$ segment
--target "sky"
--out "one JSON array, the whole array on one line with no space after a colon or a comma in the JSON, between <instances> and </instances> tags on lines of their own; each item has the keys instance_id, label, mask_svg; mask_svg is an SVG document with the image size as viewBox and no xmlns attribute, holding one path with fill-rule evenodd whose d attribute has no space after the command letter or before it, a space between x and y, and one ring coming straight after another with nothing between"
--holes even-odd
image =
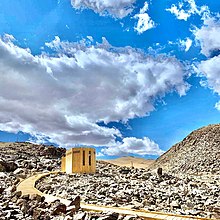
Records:
<instances>
[{"instance_id":1,"label":"sky","mask_svg":"<svg viewBox=\"0 0 220 220\"><path fill-rule=\"evenodd\" d=\"M220 1L208 0L149 0L145 1L133 0L14 0L1 0L0 5L0 141L27 141L37 143L53 144L60 147L91 146L96 148L98 158L104 159L130 155L148 158L156 158L168 150L171 146L180 141L192 131L206 125L220 123Z\"/></svg>"}]
</instances>

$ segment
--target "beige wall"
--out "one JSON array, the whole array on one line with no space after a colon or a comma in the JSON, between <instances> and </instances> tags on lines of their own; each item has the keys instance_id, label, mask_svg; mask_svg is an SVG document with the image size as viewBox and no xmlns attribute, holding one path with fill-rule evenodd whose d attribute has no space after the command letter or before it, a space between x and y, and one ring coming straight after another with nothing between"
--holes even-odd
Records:
<instances>
[{"instance_id":1,"label":"beige wall","mask_svg":"<svg viewBox=\"0 0 220 220\"><path fill-rule=\"evenodd\" d=\"M66 159L64 155L61 159L61 171L64 172L66 171Z\"/></svg>"},{"instance_id":2,"label":"beige wall","mask_svg":"<svg viewBox=\"0 0 220 220\"><path fill-rule=\"evenodd\" d=\"M67 151L66 152L66 173L72 173L72 149L71 149Z\"/></svg>"},{"instance_id":3,"label":"beige wall","mask_svg":"<svg viewBox=\"0 0 220 220\"><path fill-rule=\"evenodd\" d=\"M65 168L66 173L95 173L96 171L96 153L94 148L72 148L66 152L65 163ZM61 166L61 171L62 169L62 164ZM85 155L84 157L82 156ZM60 163L63 164L64 164L64 163Z\"/></svg>"}]
</instances>

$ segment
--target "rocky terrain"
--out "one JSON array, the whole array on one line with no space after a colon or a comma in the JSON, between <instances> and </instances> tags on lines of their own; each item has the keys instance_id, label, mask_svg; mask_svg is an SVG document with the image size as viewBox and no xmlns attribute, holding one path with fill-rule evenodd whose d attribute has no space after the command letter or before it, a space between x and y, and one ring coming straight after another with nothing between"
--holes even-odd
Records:
<instances>
[{"instance_id":1,"label":"rocky terrain","mask_svg":"<svg viewBox=\"0 0 220 220\"><path fill-rule=\"evenodd\" d=\"M84 219L91 220L89 219L108 220L142 220L136 216L127 216L119 215L116 213L98 213L84 212L80 210L76 210L75 202L74 198L69 206L64 205L58 200L50 204L45 202L45 198L38 195L21 195L21 191L16 191L16 186L21 180L37 173L47 172L61 169L60 168L60 159L62 155L64 155L66 150L62 148L57 148L53 146L39 145L28 143L0 143L0 220L10 219L31 220L47 220L51 219L68 220L72 219L77 220Z\"/></svg>"},{"instance_id":2,"label":"rocky terrain","mask_svg":"<svg viewBox=\"0 0 220 220\"><path fill-rule=\"evenodd\" d=\"M65 154L66 150L63 148L57 148L53 146L41 145L34 144L30 143L1 143L0 141L0 172L13 172L17 177L26 178L26 176L32 174L36 172L42 172L56 170L60 170L60 160L61 156Z\"/></svg>"},{"instance_id":3,"label":"rocky terrain","mask_svg":"<svg viewBox=\"0 0 220 220\"><path fill-rule=\"evenodd\" d=\"M185 138L180 142L176 144L160 157L151 165L151 169L154 169L160 167L169 171L173 173L186 173L196 175L212 174L216 175L220 175L220 123L215 125L210 125L199 129L194 131Z\"/></svg>"},{"instance_id":4,"label":"rocky terrain","mask_svg":"<svg viewBox=\"0 0 220 220\"><path fill-rule=\"evenodd\" d=\"M72 200L75 196L80 195L84 203L119 207L118 206L128 207L134 209L143 209L151 211L156 211L167 212L186 215L191 215L199 217L220 218L220 177L216 176L212 178L215 178L206 182L195 178L183 175L179 177L164 173L165 174L158 174L150 172L144 169L132 169L125 167L121 167L104 162L98 162L96 174L86 174L82 175L76 174L69 175L65 174L56 175L52 174L40 180L36 186L40 191L64 198Z\"/></svg>"},{"instance_id":5,"label":"rocky terrain","mask_svg":"<svg viewBox=\"0 0 220 220\"><path fill-rule=\"evenodd\" d=\"M56 148L52 146L40 145L33 144L29 143L2 143L1 141L0 146L0 219L33 219L33 216L37 215L33 213L33 209L39 206L44 206L39 203L39 198L25 196L21 196L21 192L16 192L16 187L19 182L23 179L38 172L46 172L60 169L60 157L64 154L66 150L62 148ZM43 201L45 206L46 204L42 197L42 203Z\"/></svg>"}]
</instances>

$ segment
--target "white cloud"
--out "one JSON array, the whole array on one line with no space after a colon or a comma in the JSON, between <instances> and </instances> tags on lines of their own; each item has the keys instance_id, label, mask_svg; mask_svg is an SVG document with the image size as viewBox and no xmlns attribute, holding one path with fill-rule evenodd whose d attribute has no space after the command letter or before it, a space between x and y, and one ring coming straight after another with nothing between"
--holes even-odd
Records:
<instances>
[{"instance_id":1,"label":"white cloud","mask_svg":"<svg viewBox=\"0 0 220 220\"><path fill-rule=\"evenodd\" d=\"M220 111L220 101L215 104L215 108L219 111Z\"/></svg>"},{"instance_id":2,"label":"white cloud","mask_svg":"<svg viewBox=\"0 0 220 220\"><path fill-rule=\"evenodd\" d=\"M207 6L203 6L199 7L197 6L194 0L186 0L179 2L178 5L173 4L170 6L172 7L165 10L168 11L176 16L176 18L180 20L184 20L187 21L189 17L196 14L201 16L209 11L209 8Z\"/></svg>"},{"instance_id":3,"label":"white cloud","mask_svg":"<svg viewBox=\"0 0 220 220\"><path fill-rule=\"evenodd\" d=\"M80 144L102 146L114 146L116 137L122 137L118 129L99 126L97 122L102 121L106 122L115 121L126 121L133 118L147 115L150 111L154 110L154 103L156 99L161 98L167 93L175 91L183 96L188 88L188 84L184 82L185 72L183 67L179 61L173 58L163 56L153 57L147 56L141 52L129 47L123 48L116 48L111 46L104 38L103 43L88 47L85 40L80 43L76 43L62 42L58 37L52 42L45 44L54 50L56 56L45 54L37 56L32 54L30 50L21 48L17 46L11 41L12 37L8 37L0 40L0 130L15 132L21 131L30 133L41 140L46 139L57 144L73 146L75 144Z\"/></svg>"},{"instance_id":4,"label":"white cloud","mask_svg":"<svg viewBox=\"0 0 220 220\"><path fill-rule=\"evenodd\" d=\"M93 37L91 36L87 36L87 39L92 42L94 41Z\"/></svg>"},{"instance_id":5,"label":"white cloud","mask_svg":"<svg viewBox=\"0 0 220 220\"><path fill-rule=\"evenodd\" d=\"M163 151L162 151L156 143L148 138L149 137L144 137L143 139L139 139L134 137L128 137L123 139L123 143L119 143L115 146L102 149L102 153L112 156L122 156L130 154L145 155L160 155L165 152Z\"/></svg>"},{"instance_id":6,"label":"white cloud","mask_svg":"<svg viewBox=\"0 0 220 220\"><path fill-rule=\"evenodd\" d=\"M96 157L104 157L106 155L102 154L104 153L98 152L96 153Z\"/></svg>"},{"instance_id":7,"label":"white cloud","mask_svg":"<svg viewBox=\"0 0 220 220\"><path fill-rule=\"evenodd\" d=\"M192 40L190 38L186 38L186 40L179 40L180 47L184 49L186 53L188 50L189 50L192 45Z\"/></svg>"},{"instance_id":8,"label":"white cloud","mask_svg":"<svg viewBox=\"0 0 220 220\"><path fill-rule=\"evenodd\" d=\"M219 76L220 70L220 55L218 56L216 56L200 63L198 67L201 73L207 78L208 85L212 90L213 88L214 92L218 93L219 96L220 94L220 74Z\"/></svg>"},{"instance_id":9,"label":"white cloud","mask_svg":"<svg viewBox=\"0 0 220 220\"><path fill-rule=\"evenodd\" d=\"M111 16L115 18L123 18L130 14L133 11L134 7L134 3L137 1L135 0L90 0L71 0L71 2L72 6L76 9L82 9L80 10L86 9L90 9L99 14L102 16L110 15Z\"/></svg>"},{"instance_id":10,"label":"white cloud","mask_svg":"<svg viewBox=\"0 0 220 220\"><path fill-rule=\"evenodd\" d=\"M137 19L138 19L137 25L133 28L140 34L141 34L146 31L155 27L155 23L154 22L150 17L147 12L148 10L148 4L149 3L145 2L144 6L141 10L140 8L140 13L135 15L134 18Z\"/></svg>"},{"instance_id":11,"label":"white cloud","mask_svg":"<svg viewBox=\"0 0 220 220\"><path fill-rule=\"evenodd\" d=\"M204 23L202 27L200 28L196 28L193 32L195 36L195 38L199 43L201 46L201 53L205 55L207 58L207 60L201 61L197 66L196 70L197 74L201 74L201 77L205 77L206 79L201 80L200 84L205 87L209 87L211 89L220 96L220 74L219 76L220 70L220 22L217 18L209 16L204 17ZM215 103L215 108L220 111L220 102Z\"/></svg>"},{"instance_id":12,"label":"white cloud","mask_svg":"<svg viewBox=\"0 0 220 220\"><path fill-rule=\"evenodd\" d=\"M220 51L220 21L216 21L215 18L211 17L209 17L204 20L204 25L200 28L195 28L195 30L193 32L195 36L195 39L200 43L201 47L201 53L208 57L213 55L213 53Z\"/></svg>"}]
</instances>

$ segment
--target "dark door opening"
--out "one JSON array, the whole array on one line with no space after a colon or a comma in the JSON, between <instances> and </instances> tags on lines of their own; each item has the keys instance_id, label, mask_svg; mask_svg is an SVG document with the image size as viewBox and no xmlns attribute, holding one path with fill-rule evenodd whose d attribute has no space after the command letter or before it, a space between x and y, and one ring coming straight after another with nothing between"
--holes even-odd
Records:
<instances>
[{"instance_id":1,"label":"dark door opening","mask_svg":"<svg viewBox=\"0 0 220 220\"><path fill-rule=\"evenodd\" d=\"M83 166L85 166L85 150L83 150Z\"/></svg>"},{"instance_id":2,"label":"dark door opening","mask_svg":"<svg viewBox=\"0 0 220 220\"><path fill-rule=\"evenodd\" d=\"M89 151L89 166L91 166L91 151Z\"/></svg>"}]
</instances>

